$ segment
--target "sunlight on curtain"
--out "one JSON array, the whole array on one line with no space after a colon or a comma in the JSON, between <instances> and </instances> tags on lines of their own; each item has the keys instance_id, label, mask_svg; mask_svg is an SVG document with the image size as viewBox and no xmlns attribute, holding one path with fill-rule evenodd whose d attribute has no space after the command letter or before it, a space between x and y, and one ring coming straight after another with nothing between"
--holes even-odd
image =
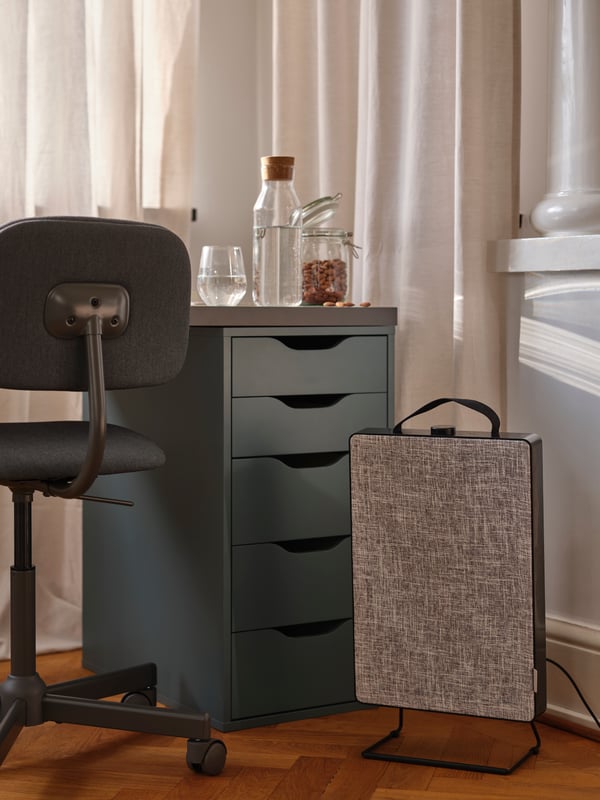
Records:
<instances>
[{"instance_id":1,"label":"sunlight on curtain","mask_svg":"<svg viewBox=\"0 0 600 800\"><path fill-rule=\"evenodd\" d=\"M396 398L397 418L437 396L473 396L504 412L504 289L502 277L487 270L487 242L513 236L518 217L519 2L483 3L478 0L296 0L278 0L274 5L274 150L297 156L296 182L303 203L319 194L345 193L335 225L349 228L362 249L354 267L353 300L398 307L398 331L396 341Z\"/></svg>"},{"instance_id":2,"label":"sunlight on curtain","mask_svg":"<svg viewBox=\"0 0 600 800\"><path fill-rule=\"evenodd\" d=\"M0 0L0 224L22 217L66 214L145 219L168 226L187 241L189 236L195 61L199 0ZM38 576L38 643L41 651L74 647L80 645L81 585L81 503L37 496L34 506L34 555ZM0 391L0 419L10 421L81 417L81 397L75 393L55 394ZM5 576L12 561L12 503L9 491L0 492L0 569ZM8 580L0 580L0 659L8 656Z\"/></svg>"},{"instance_id":3,"label":"sunlight on curtain","mask_svg":"<svg viewBox=\"0 0 600 800\"><path fill-rule=\"evenodd\" d=\"M193 151L198 0L86 0L87 70L88 121L90 140L94 213L104 216L144 219L166 225L188 242L191 200L190 167Z\"/></svg>"}]
</instances>

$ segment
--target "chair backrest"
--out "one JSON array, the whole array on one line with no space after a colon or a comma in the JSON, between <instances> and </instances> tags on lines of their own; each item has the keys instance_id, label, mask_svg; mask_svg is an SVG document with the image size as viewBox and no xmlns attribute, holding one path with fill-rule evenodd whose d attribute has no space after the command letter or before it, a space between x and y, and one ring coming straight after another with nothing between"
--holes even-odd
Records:
<instances>
[{"instance_id":1,"label":"chair backrest","mask_svg":"<svg viewBox=\"0 0 600 800\"><path fill-rule=\"evenodd\" d=\"M183 365L188 341L191 280L189 255L183 242L172 232L160 226L140 222L76 217L43 217L14 221L0 228L0 388L80 391L88 388L84 337L61 339L47 329L45 309L49 293L59 285L73 283L111 284L123 287L128 295L129 319L125 332L114 338L103 338L104 383L107 389L130 388L164 383L176 375Z\"/></svg>"}]
</instances>

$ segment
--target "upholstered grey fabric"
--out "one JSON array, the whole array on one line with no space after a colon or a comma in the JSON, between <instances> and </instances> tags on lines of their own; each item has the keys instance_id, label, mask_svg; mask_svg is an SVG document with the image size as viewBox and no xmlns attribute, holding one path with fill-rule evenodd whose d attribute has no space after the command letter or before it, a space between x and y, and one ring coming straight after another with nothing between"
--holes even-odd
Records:
<instances>
[{"instance_id":1,"label":"upholstered grey fabric","mask_svg":"<svg viewBox=\"0 0 600 800\"><path fill-rule=\"evenodd\" d=\"M25 219L0 227L0 342L0 387L35 390L86 390L88 374L85 337L58 338L47 331L44 311L48 292L61 283L117 284L128 290L130 315L127 328L118 338L102 338L103 383L107 389L133 388L163 383L175 376L184 363L189 329L190 269L188 252L180 238L165 228L140 222L70 217ZM58 421L54 422L0 423L0 482L11 485L21 481L70 481L77 476L88 451L88 422ZM108 424L100 474L130 472L162 466L165 457L160 447L136 432Z\"/></svg>"},{"instance_id":2,"label":"upholstered grey fabric","mask_svg":"<svg viewBox=\"0 0 600 800\"><path fill-rule=\"evenodd\" d=\"M189 258L185 245L177 236L163 227L136 222L68 217L19 220L0 227L0 343L0 386L6 388L52 390L81 390L87 388L83 336L73 340L56 339L45 330L44 307L47 294L56 285L69 281L111 283L123 285L131 295L130 325L121 337L103 341L105 382L108 389L160 384L172 378L182 366L187 346L191 281Z\"/></svg>"},{"instance_id":3,"label":"upholstered grey fabric","mask_svg":"<svg viewBox=\"0 0 600 800\"><path fill-rule=\"evenodd\" d=\"M528 441L359 434L351 438L351 481L356 680L357 697L366 703L529 721L534 717L534 671L535 627L533 601L532 484L531 451Z\"/></svg>"},{"instance_id":4,"label":"upholstered grey fabric","mask_svg":"<svg viewBox=\"0 0 600 800\"><path fill-rule=\"evenodd\" d=\"M88 426L86 422L67 421L63 422L9 423L0 424L0 483L32 480L49 481L71 479L76 475L86 455L88 436ZM136 432L114 425L108 425L105 449L100 474L125 473L161 467L165 460L164 453L159 446Z\"/></svg>"}]
</instances>

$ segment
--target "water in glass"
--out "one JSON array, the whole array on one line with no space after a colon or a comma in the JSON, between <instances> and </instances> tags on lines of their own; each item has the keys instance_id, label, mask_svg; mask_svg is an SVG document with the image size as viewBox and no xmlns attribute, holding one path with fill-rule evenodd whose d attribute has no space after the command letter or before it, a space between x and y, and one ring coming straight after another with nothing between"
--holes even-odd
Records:
<instances>
[{"instance_id":1,"label":"water in glass","mask_svg":"<svg viewBox=\"0 0 600 800\"><path fill-rule=\"evenodd\" d=\"M246 278L241 248L234 246L211 246L202 247L200 263L197 279L197 287L198 293L205 304L212 306L234 306L240 303L246 292Z\"/></svg>"}]
</instances>

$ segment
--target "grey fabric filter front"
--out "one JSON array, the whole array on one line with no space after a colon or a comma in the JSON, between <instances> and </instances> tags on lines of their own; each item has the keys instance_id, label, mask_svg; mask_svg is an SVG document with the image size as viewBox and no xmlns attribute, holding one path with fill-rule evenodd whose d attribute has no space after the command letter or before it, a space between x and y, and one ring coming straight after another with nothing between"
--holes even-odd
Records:
<instances>
[{"instance_id":1,"label":"grey fabric filter front","mask_svg":"<svg viewBox=\"0 0 600 800\"><path fill-rule=\"evenodd\" d=\"M523 721L532 720L545 706L545 677L541 479L541 442L537 436L493 439L484 434L441 438L424 435L393 435L389 432L362 432L350 438L356 695L360 701L381 705Z\"/></svg>"}]
</instances>

